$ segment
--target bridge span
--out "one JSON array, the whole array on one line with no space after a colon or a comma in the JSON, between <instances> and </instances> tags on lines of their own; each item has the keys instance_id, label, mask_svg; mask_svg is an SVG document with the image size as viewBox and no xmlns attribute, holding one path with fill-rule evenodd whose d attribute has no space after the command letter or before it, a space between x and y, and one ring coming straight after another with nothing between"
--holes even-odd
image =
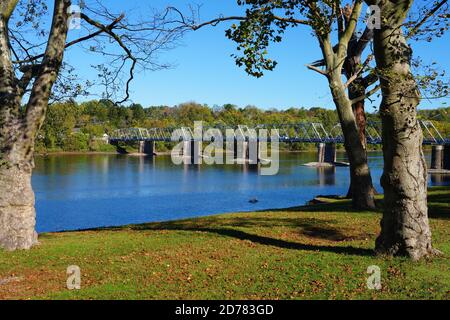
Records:
<instances>
[{"instance_id":1,"label":"bridge span","mask_svg":"<svg viewBox=\"0 0 450 320\"><path fill-rule=\"evenodd\" d=\"M332 163L336 162L336 144L343 144L345 140L340 124L333 126L328 132L322 123L314 122L303 122L291 124L281 124L246 126L229 126L219 125L212 127L202 127L201 140L194 135L194 128L189 127L147 128L136 128L118 129L109 136L109 142L120 150L119 143L139 143L141 153L151 156L155 154L155 142L182 142L186 144L185 150L194 158L193 150L202 149L197 146L203 142L211 142L218 137L227 138L231 135L235 142L235 158L243 157L248 159L248 141L259 141L258 132L262 129L268 130L268 137L263 141L270 142L272 132L280 143L315 143L318 147L318 162ZM450 138L444 138L432 121L419 120L424 134L423 145L432 145L432 169L445 169L450 170ZM367 143L371 145L382 145L381 128L381 122L368 122L366 128ZM244 143L244 149L237 146ZM242 150L239 156L238 149ZM209 132L214 134L203 134Z\"/></svg>"}]
</instances>

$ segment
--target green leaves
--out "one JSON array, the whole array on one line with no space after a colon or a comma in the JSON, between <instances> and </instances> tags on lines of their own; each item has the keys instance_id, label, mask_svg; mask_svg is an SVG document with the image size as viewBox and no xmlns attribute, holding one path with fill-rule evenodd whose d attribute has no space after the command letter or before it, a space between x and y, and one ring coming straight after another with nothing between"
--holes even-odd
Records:
<instances>
[{"instance_id":1,"label":"green leaves","mask_svg":"<svg viewBox=\"0 0 450 320\"><path fill-rule=\"evenodd\" d=\"M274 10L282 8L288 3L291 4L285 9L289 14L293 13L292 9L293 7L292 3L297 1L269 1L265 0L255 1L243 1L237 0L238 5L248 5L249 7L246 11L247 19L240 22L239 25L233 24L226 32L226 36L238 44L236 49L242 53L232 55L236 62L236 66L243 67L248 74L258 78L263 76L265 71L272 71L278 63L272 59L268 58L268 47L273 42L282 42L281 35L287 27L292 24L285 22L281 22L274 17Z\"/></svg>"},{"instance_id":2,"label":"green leaves","mask_svg":"<svg viewBox=\"0 0 450 320\"><path fill-rule=\"evenodd\" d=\"M273 43L280 43L283 39L283 35L288 28L300 25L308 25L313 28L314 32L319 36L330 32L330 23L335 17L335 11L337 0L308 1L296 0L237 0L238 5L246 7L246 19L241 21L238 25L234 24L226 31L226 36L231 40L237 43L237 51L240 53L231 55L235 60L237 65L244 68L247 73L255 77L262 77L265 71L272 71L277 65L276 61L268 57L268 47Z\"/></svg>"}]
</instances>

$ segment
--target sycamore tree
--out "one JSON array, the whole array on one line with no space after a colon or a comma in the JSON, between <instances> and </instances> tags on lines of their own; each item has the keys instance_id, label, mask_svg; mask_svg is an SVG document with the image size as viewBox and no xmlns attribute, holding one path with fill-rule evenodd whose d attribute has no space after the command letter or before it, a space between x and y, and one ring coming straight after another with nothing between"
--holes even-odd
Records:
<instances>
[{"instance_id":1,"label":"sycamore tree","mask_svg":"<svg viewBox=\"0 0 450 320\"><path fill-rule=\"evenodd\" d=\"M85 91L81 83L77 82L76 66L68 66L64 61L65 52L76 45L82 47L87 58L77 63L90 66L90 59L102 59L102 62L94 64L94 73L99 75L97 84L102 85L106 88L104 98L112 99L114 94L122 94L117 103L125 102L130 96L130 86L137 71L165 68L165 64L159 64L157 58L158 52L171 48L181 34L181 30L168 28L167 14L148 10L148 15L141 20L122 12L114 12L101 2L96 0L80 2L75 7L70 0L1 0L0 5L0 247L8 250L27 249L36 244L34 193L31 186L31 176L34 164L33 157L36 136L45 118L49 101L76 95Z\"/></svg>"},{"instance_id":2,"label":"sycamore tree","mask_svg":"<svg viewBox=\"0 0 450 320\"><path fill-rule=\"evenodd\" d=\"M392 0L372 1L367 0L367 4L379 6L381 15L381 26L374 31L374 50L379 78L382 92L382 100L380 109L383 131L384 170L381 182L385 192L383 220L381 224L382 230L376 242L376 249L378 253L390 255L405 255L417 260L438 253L432 246L432 240L428 217L427 196L428 179L426 162L424 158L422 145L423 139L422 130L417 118L417 108L421 100L421 94L416 79L411 70L413 52L408 42L409 35L412 31L405 28L407 16L413 4L413 0ZM446 22L438 27L438 32L442 32L449 26ZM439 8L447 1L435 2ZM441 14L448 19L448 11ZM434 25L440 25L435 20Z\"/></svg>"}]
</instances>

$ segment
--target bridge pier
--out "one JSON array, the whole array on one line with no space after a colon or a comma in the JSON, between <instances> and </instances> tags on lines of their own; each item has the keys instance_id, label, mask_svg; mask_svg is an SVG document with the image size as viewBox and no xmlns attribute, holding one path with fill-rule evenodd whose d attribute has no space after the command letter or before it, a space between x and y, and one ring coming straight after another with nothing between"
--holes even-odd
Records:
<instances>
[{"instance_id":1,"label":"bridge pier","mask_svg":"<svg viewBox=\"0 0 450 320\"><path fill-rule=\"evenodd\" d=\"M450 170L450 145L446 144L448 145L445 145L443 153L443 169L448 170Z\"/></svg>"},{"instance_id":2,"label":"bridge pier","mask_svg":"<svg viewBox=\"0 0 450 320\"><path fill-rule=\"evenodd\" d=\"M261 161L261 142L255 140L248 142L248 148L249 150L247 154L248 154L248 163L253 166L257 166Z\"/></svg>"},{"instance_id":3,"label":"bridge pier","mask_svg":"<svg viewBox=\"0 0 450 320\"><path fill-rule=\"evenodd\" d=\"M249 154L248 143L247 141L235 139L234 142L234 151L233 149L234 155L234 161L235 159L238 164L246 163L245 162L248 158Z\"/></svg>"},{"instance_id":4,"label":"bridge pier","mask_svg":"<svg viewBox=\"0 0 450 320\"><path fill-rule=\"evenodd\" d=\"M335 163L336 161L336 144L334 143L319 143L318 146L318 163Z\"/></svg>"},{"instance_id":5,"label":"bridge pier","mask_svg":"<svg viewBox=\"0 0 450 320\"><path fill-rule=\"evenodd\" d=\"M144 154L148 156L154 156L155 152L155 142L153 141L140 141L139 144L139 152L140 154Z\"/></svg>"},{"instance_id":6,"label":"bridge pier","mask_svg":"<svg viewBox=\"0 0 450 320\"><path fill-rule=\"evenodd\" d=\"M436 145L432 146L432 152L431 169L434 169L439 170L443 169L444 163L444 146L442 145Z\"/></svg>"},{"instance_id":7,"label":"bridge pier","mask_svg":"<svg viewBox=\"0 0 450 320\"><path fill-rule=\"evenodd\" d=\"M325 154L324 161L327 163L335 163L336 161L336 144L334 143L327 143L325 146Z\"/></svg>"},{"instance_id":8,"label":"bridge pier","mask_svg":"<svg viewBox=\"0 0 450 320\"><path fill-rule=\"evenodd\" d=\"M318 155L317 162L319 163L323 163L325 159L325 143L318 143L317 147L318 149Z\"/></svg>"},{"instance_id":9,"label":"bridge pier","mask_svg":"<svg viewBox=\"0 0 450 320\"><path fill-rule=\"evenodd\" d=\"M185 163L188 164L192 164L197 165L202 163L202 156L201 158L202 150L202 141L192 140L188 141L184 141L183 144L183 155L185 159Z\"/></svg>"},{"instance_id":10,"label":"bridge pier","mask_svg":"<svg viewBox=\"0 0 450 320\"><path fill-rule=\"evenodd\" d=\"M261 143L258 141L247 141L239 140L235 139L234 144L234 158L238 164L242 164L257 165L261 162Z\"/></svg>"}]
</instances>

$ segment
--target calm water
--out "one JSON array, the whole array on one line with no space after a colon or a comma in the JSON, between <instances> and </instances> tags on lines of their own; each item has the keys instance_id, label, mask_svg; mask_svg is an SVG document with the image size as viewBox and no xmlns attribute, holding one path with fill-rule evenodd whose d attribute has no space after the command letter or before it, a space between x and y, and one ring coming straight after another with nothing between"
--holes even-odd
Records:
<instances>
[{"instance_id":1,"label":"calm water","mask_svg":"<svg viewBox=\"0 0 450 320\"><path fill-rule=\"evenodd\" d=\"M261 176L252 170L244 170L242 166L203 166L199 168L172 165L169 155L153 158L113 155L58 155L36 158L36 167L33 177L33 184L36 195L37 217L37 231L43 232L80 229L96 227L169 220L220 213L287 207L301 205L320 194L345 194L348 188L348 168L322 169L303 167L302 163L315 161L316 155L312 153L281 154L279 175L273 176ZM380 191L379 180L382 169L382 153L372 153L370 160L375 185ZM430 177L430 185L450 185L450 177ZM248 203L251 198L256 198L260 201L256 204ZM345 160L342 153L337 160Z\"/></svg>"}]
</instances>

